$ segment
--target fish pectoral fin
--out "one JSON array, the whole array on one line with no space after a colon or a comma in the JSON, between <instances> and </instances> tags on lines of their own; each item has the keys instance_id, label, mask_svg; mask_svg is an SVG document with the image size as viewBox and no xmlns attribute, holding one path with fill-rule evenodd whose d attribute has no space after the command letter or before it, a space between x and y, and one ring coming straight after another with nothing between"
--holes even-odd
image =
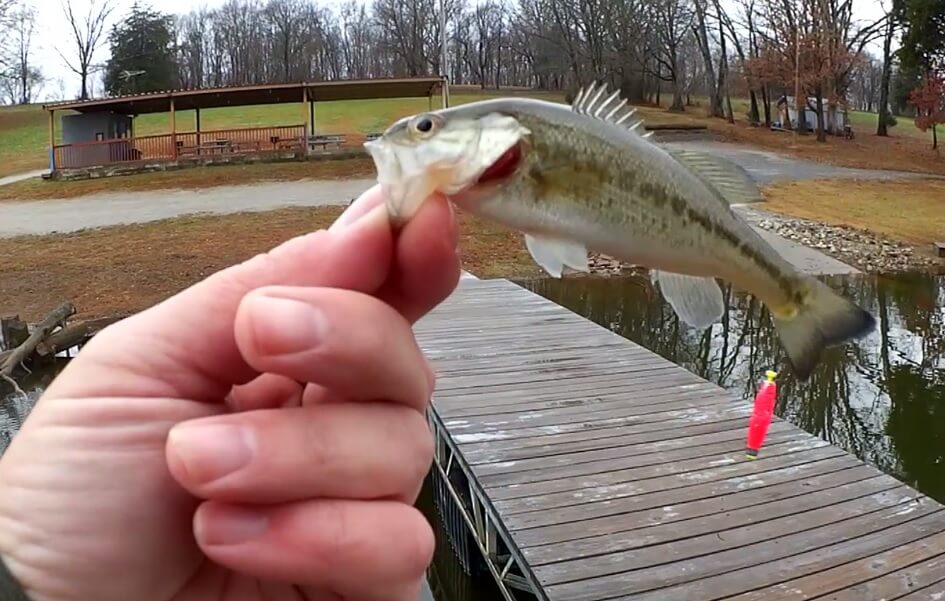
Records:
<instances>
[{"instance_id":1,"label":"fish pectoral fin","mask_svg":"<svg viewBox=\"0 0 945 601\"><path fill-rule=\"evenodd\" d=\"M719 191L729 204L745 204L763 201L759 187L744 168L724 158L698 151L683 149L666 149L668 153L679 163L690 170L706 183Z\"/></svg>"},{"instance_id":2,"label":"fish pectoral fin","mask_svg":"<svg viewBox=\"0 0 945 601\"><path fill-rule=\"evenodd\" d=\"M721 318L725 309L722 293L718 284L714 278L693 276L663 271L653 270L650 277L654 283L658 282L661 291L665 299L672 307L681 320L691 326L699 329L707 327Z\"/></svg>"},{"instance_id":3,"label":"fish pectoral fin","mask_svg":"<svg viewBox=\"0 0 945 601\"><path fill-rule=\"evenodd\" d=\"M534 260L550 275L557 278L561 277L566 266L576 271L588 272L587 248L582 244L560 239L538 236L530 234L525 234L526 247Z\"/></svg>"}]
</instances>

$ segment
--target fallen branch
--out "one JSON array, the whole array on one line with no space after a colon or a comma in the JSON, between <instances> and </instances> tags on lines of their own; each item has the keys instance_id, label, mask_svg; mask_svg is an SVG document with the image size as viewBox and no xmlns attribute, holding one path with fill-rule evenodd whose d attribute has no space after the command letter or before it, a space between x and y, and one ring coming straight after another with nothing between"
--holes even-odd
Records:
<instances>
[{"instance_id":1,"label":"fallen branch","mask_svg":"<svg viewBox=\"0 0 945 601\"><path fill-rule=\"evenodd\" d=\"M85 342L104 328L122 319L121 317L109 317L76 323L68 326L49 336L36 347L36 354L41 357L58 354Z\"/></svg>"},{"instance_id":2,"label":"fallen branch","mask_svg":"<svg viewBox=\"0 0 945 601\"><path fill-rule=\"evenodd\" d=\"M23 399L28 400L29 397L26 393L18 384L13 378L7 375L3 375L1 376L5 380L11 384L14 389L14 391L21 395Z\"/></svg>"},{"instance_id":3,"label":"fallen branch","mask_svg":"<svg viewBox=\"0 0 945 601\"><path fill-rule=\"evenodd\" d=\"M75 313L75 307L69 302L65 302L44 318L34 329L26 340L5 356L0 366L0 376L11 377L17 365L23 362L31 356L42 341L49 336L52 331L61 325L71 316Z\"/></svg>"}]
</instances>

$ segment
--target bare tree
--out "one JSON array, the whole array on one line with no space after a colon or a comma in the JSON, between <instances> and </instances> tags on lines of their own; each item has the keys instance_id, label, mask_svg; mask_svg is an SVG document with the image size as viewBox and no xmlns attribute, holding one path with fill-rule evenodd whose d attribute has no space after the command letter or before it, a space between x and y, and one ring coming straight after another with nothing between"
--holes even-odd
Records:
<instances>
[{"instance_id":1,"label":"bare tree","mask_svg":"<svg viewBox=\"0 0 945 601\"><path fill-rule=\"evenodd\" d=\"M8 17L8 32L5 37L7 46L5 61L6 65L4 77L7 81L7 92L12 103L27 104L31 102L37 87L43 83L42 72L32 63L33 37L36 26L36 14L34 8L24 3L11 12Z\"/></svg>"},{"instance_id":2,"label":"bare tree","mask_svg":"<svg viewBox=\"0 0 945 601\"><path fill-rule=\"evenodd\" d=\"M74 37L76 56L74 60L69 60L61 51L57 50L69 69L81 77L81 86L80 99L89 99L88 79L93 67L94 56L103 41L103 36L107 22L115 8L114 0L102 0L100 6L98 0L90 0L88 13L81 19L76 15L72 5L72 0L62 0L65 13L71 30Z\"/></svg>"},{"instance_id":3,"label":"bare tree","mask_svg":"<svg viewBox=\"0 0 945 601\"><path fill-rule=\"evenodd\" d=\"M684 39L690 34L694 21L694 13L689 0L661 0L655 6L658 46L659 50L656 54L656 59L659 66L657 77L663 78L664 70L673 89L673 99L669 110L679 112L684 111L683 92L684 66L681 61L680 52Z\"/></svg>"}]
</instances>

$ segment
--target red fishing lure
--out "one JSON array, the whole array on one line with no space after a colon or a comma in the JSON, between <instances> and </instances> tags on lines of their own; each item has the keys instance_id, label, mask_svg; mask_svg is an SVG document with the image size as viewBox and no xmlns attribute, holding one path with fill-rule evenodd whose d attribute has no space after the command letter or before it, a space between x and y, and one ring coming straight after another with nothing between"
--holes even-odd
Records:
<instances>
[{"instance_id":1,"label":"red fishing lure","mask_svg":"<svg viewBox=\"0 0 945 601\"><path fill-rule=\"evenodd\" d=\"M748 459L756 459L768 431L771 422L776 401L777 385L774 381L778 373L770 370L766 372L767 380L763 382L754 400L754 407L749 426L747 438L746 452Z\"/></svg>"}]
</instances>

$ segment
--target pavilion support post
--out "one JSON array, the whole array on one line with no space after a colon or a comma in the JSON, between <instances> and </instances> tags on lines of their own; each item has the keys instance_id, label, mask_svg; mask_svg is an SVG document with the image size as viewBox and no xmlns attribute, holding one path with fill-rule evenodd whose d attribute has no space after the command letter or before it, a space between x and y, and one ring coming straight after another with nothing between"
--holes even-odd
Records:
<instances>
[{"instance_id":1,"label":"pavilion support post","mask_svg":"<svg viewBox=\"0 0 945 601\"><path fill-rule=\"evenodd\" d=\"M309 141L310 131L314 126L314 102L310 103L309 98L308 89L303 86L302 93L302 103L304 119L304 134L303 138L304 152L305 156L309 156L310 152L310 146Z\"/></svg>"},{"instance_id":2,"label":"pavilion support post","mask_svg":"<svg viewBox=\"0 0 945 601\"><path fill-rule=\"evenodd\" d=\"M310 128L309 133L313 136L315 135L316 125L316 120L315 103L314 99L310 99L309 103L310 107L309 114L310 112Z\"/></svg>"},{"instance_id":3,"label":"pavilion support post","mask_svg":"<svg viewBox=\"0 0 945 601\"><path fill-rule=\"evenodd\" d=\"M48 130L49 138L49 156L50 174L55 173L57 166L56 167L55 144L56 131L55 124L55 111L50 109L49 114Z\"/></svg>"},{"instance_id":4,"label":"pavilion support post","mask_svg":"<svg viewBox=\"0 0 945 601\"><path fill-rule=\"evenodd\" d=\"M200 109L198 106L195 110L195 121L196 137L197 153L200 154L201 138L201 114Z\"/></svg>"},{"instance_id":5,"label":"pavilion support post","mask_svg":"<svg viewBox=\"0 0 945 601\"><path fill-rule=\"evenodd\" d=\"M177 135L176 122L176 117L175 102L172 97L170 100L170 113L171 129L172 141L173 157L175 161L178 157Z\"/></svg>"}]
</instances>

